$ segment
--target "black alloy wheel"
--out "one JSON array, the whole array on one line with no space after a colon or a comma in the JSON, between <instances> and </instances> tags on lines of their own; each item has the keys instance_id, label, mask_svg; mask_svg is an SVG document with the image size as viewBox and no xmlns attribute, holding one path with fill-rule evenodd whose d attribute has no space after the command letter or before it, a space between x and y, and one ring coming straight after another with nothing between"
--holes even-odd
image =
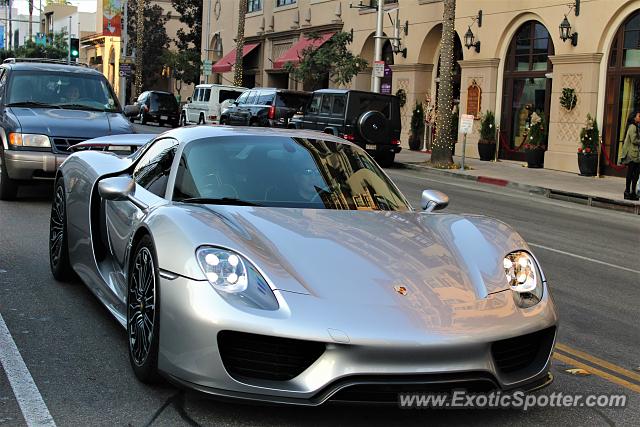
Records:
<instances>
[{"instance_id":1,"label":"black alloy wheel","mask_svg":"<svg viewBox=\"0 0 640 427\"><path fill-rule=\"evenodd\" d=\"M144 236L136 247L130 268L127 298L127 327L129 355L132 367L137 378L144 383L153 383L159 380L157 365L159 342L159 283L156 258L152 241L149 236Z\"/></svg>"},{"instance_id":2,"label":"black alloy wheel","mask_svg":"<svg viewBox=\"0 0 640 427\"><path fill-rule=\"evenodd\" d=\"M185 126L187 125L186 114L183 112L180 117L179 126Z\"/></svg>"},{"instance_id":3,"label":"black alloy wheel","mask_svg":"<svg viewBox=\"0 0 640 427\"><path fill-rule=\"evenodd\" d=\"M66 198L63 178L59 178L56 182L50 217L49 246L49 254L51 271L55 279L59 281L66 281L70 279L72 272L69 258L66 213Z\"/></svg>"}]
</instances>

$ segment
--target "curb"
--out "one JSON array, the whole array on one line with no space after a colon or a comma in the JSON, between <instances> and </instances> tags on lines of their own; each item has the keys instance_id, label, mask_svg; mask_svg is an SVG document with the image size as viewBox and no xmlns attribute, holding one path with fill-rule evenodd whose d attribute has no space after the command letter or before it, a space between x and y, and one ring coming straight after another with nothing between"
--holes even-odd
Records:
<instances>
[{"instance_id":1,"label":"curb","mask_svg":"<svg viewBox=\"0 0 640 427\"><path fill-rule=\"evenodd\" d=\"M472 181L479 183L509 188L519 191L542 195L548 198L553 199L561 200L588 206L608 209L640 215L640 203L611 199L603 197L560 190L537 186L530 185L503 179L484 176L464 175L460 173L444 169L439 169L410 163L396 162L396 164L401 165L407 169L422 171L428 171L442 175Z\"/></svg>"}]
</instances>

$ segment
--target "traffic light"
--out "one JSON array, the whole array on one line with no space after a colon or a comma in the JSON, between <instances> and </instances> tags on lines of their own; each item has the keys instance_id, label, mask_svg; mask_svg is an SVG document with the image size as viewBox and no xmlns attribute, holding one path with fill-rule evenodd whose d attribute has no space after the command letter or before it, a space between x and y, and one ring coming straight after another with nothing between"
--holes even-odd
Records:
<instances>
[{"instance_id":1,"label":"traffic light","mask_svg":"<svg viewBox=\"0 0 640 427\"><path fill-rule=\"evenodd\" d=\"M79 57L79 38L71 38L70 41L70 50L71 58L74 59Z\"/></svg>"}]
</instances>

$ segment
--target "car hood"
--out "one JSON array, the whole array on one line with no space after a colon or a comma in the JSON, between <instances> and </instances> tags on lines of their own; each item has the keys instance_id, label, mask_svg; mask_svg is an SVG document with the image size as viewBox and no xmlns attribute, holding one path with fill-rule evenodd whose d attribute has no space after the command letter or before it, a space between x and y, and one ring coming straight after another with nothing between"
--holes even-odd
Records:
<instances>
[{"instance_id":1,"label":"car hood","mask_svg":"<svg viewBox=\"0 0 640 427\"><path fill-rule=\"evenodd\" d=\"M480 216L467 216L413 212L378 212L222 206L190 207L189 216L197 222L189 221L190 240L198 245L217 244L239 251L246 256L264 272L278 289L344 302L373 303L388 300L404 287L415 305L437 300L475 301L508 288L502 265L504 256L514 250L528 248L523 239L508 226L496 220Z\"/></svg>"},{"instance_id":2,"label":"car hood","mask_svg":"<svg viewBox=\"0 0 640 427\"><path fill-rule=\"evenodd\" d=\"M34 108L11 107L10 111L20 124L22 133L42 134L54 137L91 138L114 134L133 133L134 131L130 123L121 113L100 112L60 109Z\"/></svg>"}]
</instances>

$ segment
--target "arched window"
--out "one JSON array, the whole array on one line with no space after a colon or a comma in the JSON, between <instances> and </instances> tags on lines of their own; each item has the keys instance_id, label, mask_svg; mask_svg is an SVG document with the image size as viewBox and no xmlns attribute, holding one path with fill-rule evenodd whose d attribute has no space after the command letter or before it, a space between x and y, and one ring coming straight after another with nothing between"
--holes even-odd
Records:
<instances>
[{"instance_id":1,"label":"arched window","mask_svg":"<svg viewBox=\"0 0 640 427\"><path fill-rule=\"evenodd\" d=\"M501 138L508 144L509 150L501 148L500 153L501 158L524 160L524 153L517 151L526 138L532 113L536 112L548 123L550 107L551 79L547 79L545 75L553 69L548 57L554 54L554 47L548 31L545 26L536 21L527 21L517 31L510 43L505 64L501 122Z\"/></svg>"},{"instance_id":2,"label":"arched window","mask_svg":"<svg viewBox=\"0 0 640 427\"><path fill-rule=\"evenodd\" d=\"M605 96L605 111L603 135L605 147L612 161L619 160L619 156L624 139L627 119L635 110L640 110L640 11L636 11L620 26L612 43L608 60L607 77L607 84ZM605 164L604 169L604 174L619 175L625 171L616 171Z\"/></svg>"}]
</instances>

